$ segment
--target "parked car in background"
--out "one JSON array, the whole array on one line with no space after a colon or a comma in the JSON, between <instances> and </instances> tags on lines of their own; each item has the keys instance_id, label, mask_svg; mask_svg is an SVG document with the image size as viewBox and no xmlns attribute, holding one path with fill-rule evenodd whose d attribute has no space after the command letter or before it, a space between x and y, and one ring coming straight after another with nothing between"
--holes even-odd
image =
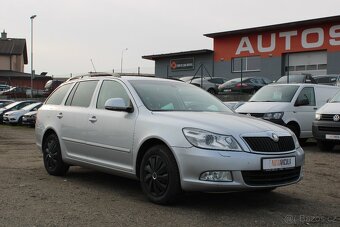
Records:
<instances>
[{"instance_id":1,"label":"parked car in background","mask_svg":"<svg viewBox=\"0 0 340 227\"><path fill-rule=\"evenodd\" d=\"M14 102L13 100L4 99L0 99L0 108L2 108Z\"/></svg>"},{"instance_id":2,"label":"parked car in background","mask_svg":"<svg viewBox=\"0 0 340 227\"><path fill-rule=\"evenodd\" d=\"M5 91L3 91L1 95L4 96L6 96L8 98L26 98L27 96L27 90L30 88L20 87L11 87L11 88Z\"/></svg>"},{"instance_id":3,"label":"parked car in background","mask_svg":"<svg viewBox=\"0 0 340 227\"><path fill-rule=\"evenodd\" d=\"M12 103L2 108L0 108L0 122L2 125L3 121L3 115L8 112L11 111L18 110L30 104L35 103L35 101L27 100L29 101L20 101Z\"/></svg>"},{"instance_id":4,"label":"parked car in background","mask_svg":"<svg viewBox=\"0 0 340 227\"><path fill-rule=\"evenodd\" d=\"M179 81L155 78L107 76L103 77L90 77L70 80L62 85L50 96L39 110L35 128L36 143L42 152L45 169L50 175L65 175L71 165L81 165L139 180L143 191L151 202L162 204L173 202L182 191L198 191L219 192L241 190L258 190L269 191L278 187L298 183L303 175L304 151L300 146L296 137L291 131L268 122L235 114L218 99L199 88Z\"/></svg>"},{"instance_id":5,"label":"parked car in background","mask_svg":"<svg viewBox=\"0 0 340 227\"><path fill-rule=\"evenodd\" d=\"M178 78L180 80L186 82L192 80L194 76L186 76Z\"/></svg>"},{"instance_id":6,"label":"parked car in background","mask_svg":"<svg viewBox=\"0 0 340 227\"><path fill-rule=\"evenodd\" d=\"M64 82L64 80L58 80L55 79L47 81L44 87L43 95L46 97L50 95L58 86Z\"/></svg>"},{"instance_id":7,"label":"parked car in background","mask_svg":"<svg viewBox=\"0 0 340 227\"><path fill-rule=\"evenodd\" d=\"M313 76L313 77L319 85L320 84L336 86L340 86L340 75L333 74L331 75L321 75Z\"/></svg>"},{"instance_id":8,"label":"parked car in background","mask_svg":"<svg viewBox=\"0 0 340 227\"><path fill-rule=\"evenodd\" d=\"M266 85L272 83L272 81L267 78L263 77L246 77L242 78L242 84L241 82L241 78L237 78L229 80L222 84L223 85L218 86L218 90L221 92L239 92L250 93L250 94L254 93L261 88Z\"/></svg>"},{"instance_id":9,"label":"parked car in background","mask_svg":"<svg viewBox=\"0 0 340 227\"><path fill-rule=\"evenodd\" d=\"M330 86L326 85L310 84L274 84L268 85L260 89L256 94L252 96L248 102L236 109L238 113L252 116L264 119L287 127L293 131L302 143L308 138L312 137L312 123L314 119L316 110L327 102L328 99L334 96L334 94L340 90L340 87Z\"/></svg>"},{"instance_id":10,"label":"parked car in background","mask_svg":"<svg viewBox=\"0 0 340 227\"><path fill-rule=\"evenodd\" d=\"M226 78L216 77L206 77L200 78L196 78L186 81L188 83L201 87L201 83L203 85L203 89L207 91L212 94L217 94L218 92L218 86L219 86L228 80L224 79Z\"/></svg>"},{"instance_id":11,"label":"parked car in background","mask_svg":"<svg viewBox=\"0 0 340 227\"><path fill-rule=\"evenodd\" d=\"M230 101L226 102L223 102L227 107L234 111L239 107L243 105L245 102L243 101Z\"/></svg>"},{"instance_id":12,"label":"parked car in background","mask_svg":"<svg viewBox=\"0 0 340 227\"><path fill-rule=\"evenodd\" d=\"M302 74L300 75L295 75L283 76L278 79L275 83L283 84L292 83L308 83L315 84L318 82L311 76L313 75L307 74Z\"/></svg>"},{"instance_id":13,"label":"parked car in background","mask_svg":"<svg viewBox=\"0 0 340 227\"><path fill-rule=\"evenodd\" d=\"M22 119L22 123L23 125L32 126L32 128L35 124L36 120L36 116L38 111L37 110L35 111L31 111L23 115Z\"/></svg>"},{"instance_id":14,"label":"parked car in background","mask_svg":"<svg viewBox=\"0 0 340 227\"><path fill-rule=\"evenodd\" d=\"M323 151L329 151L333 149L335 145L340 144L340 90L331 100L316 111L315 118L313 122L313 135L317 142L319 148Z\"/></svg>"},{"instance_id":15,"label":"parked car in background","mask_svg":"<svg viewBox=\"0 0 340 227\"><path fill-rule=\"evenodd\" d=\"M23 115L31 111L37 111L42 105L41 101L36 103L33 103L24 107L20 109L6 112L3 116L3 123L10 124L21 124L22 122Z\"/></svg>"}]
</instances>

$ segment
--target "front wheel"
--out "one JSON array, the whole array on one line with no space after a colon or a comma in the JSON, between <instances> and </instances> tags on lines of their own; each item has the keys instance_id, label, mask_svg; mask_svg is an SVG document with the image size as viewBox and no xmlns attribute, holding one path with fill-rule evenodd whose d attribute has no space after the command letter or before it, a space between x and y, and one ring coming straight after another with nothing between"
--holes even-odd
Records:
<instances>
[{"instance_id":1,"label":"front wheel","mask_svg":"<svg viewBox=\"0 0 340 227\"><path fill-rule=\"evenodd\" d=\"M65 164L62 159L61 151L59 142L58 138L56 134L49 134L43 143L43 155L44 165L46 170L50 175L61 176L65 175L69 169L69 165Z\"/></svg>"},{"instance_id":2,"label":"front wheel","mask_svg":"<svg viewBox=\"0 0 340 227\"><path fill-rule=\"evenodd\" d=\"M149 200L157 204L168 204L175 201L181 190L180 185L179 171L177 166L176 161L168 147L164 145L157 145L150 148L145 154L142 160L140 168L140 181L143 192L146 194Z\"/></svg>"}]
</instances>

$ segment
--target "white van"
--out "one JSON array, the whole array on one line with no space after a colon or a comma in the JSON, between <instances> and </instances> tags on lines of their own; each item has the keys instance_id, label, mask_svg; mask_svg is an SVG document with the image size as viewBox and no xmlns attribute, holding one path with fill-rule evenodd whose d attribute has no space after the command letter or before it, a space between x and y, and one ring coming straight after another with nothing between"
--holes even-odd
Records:
<instances>
[{"instance_id":1,"label":"white van","mask_svg":"<svg viewBox=\"0 0 340 227\"><path fill-rule=\"evenodd\" d=\"M331 98L335 95L336 92L340 90L340 87L314 84L271 84L260 89L248 102L236 109L238 113L261 118L287 127L293 131L302 142L306 140L307 138L312 137L312 123L315 117L316 110L326 103Z\"/></svg>"},{"instance_id":2,"label":"white van","mask_svg":"<svg viewBox=\"0 0 340 227\"><path fill-rule=\"evenodd\" d=\"M332 150L335 145L340 143L340 90L330 101L317 110L315 115L315 119L313 123L313 137L317 140L318 146L322 151L328 151Z\"/></svg>"}]
</instances>

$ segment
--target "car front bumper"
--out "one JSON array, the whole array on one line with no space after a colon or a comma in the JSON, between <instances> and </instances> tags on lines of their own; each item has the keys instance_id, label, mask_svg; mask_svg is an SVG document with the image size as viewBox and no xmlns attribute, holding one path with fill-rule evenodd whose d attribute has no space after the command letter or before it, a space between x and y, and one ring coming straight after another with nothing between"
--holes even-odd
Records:
<instances>
[{"instance_id":1,"label":"car front bumper","mask_svg":"<svg viewBox=\"0 0 340 227\"><path fill-rule=\"evenodd\" d=\"M18 123L18 118L14 116L3 116L3 123L9 124L14 123Z\"/></svg>"},{"instance_id":2,"label":"car front bumper","mask_svg":"<svg viewBox=\"0 0 340 227\"><path fill-rule=\"evenodd\" d=\"M303 175L304 153L303 149L299 148L290 153L280 154L271 153L269 154L263 154L247 152L219 151L206 150L193 147L189 148L184 148L172 147L176 157L181 178L181 185L183 190L188 191L224 192L231 191L267 188L283 186L296 183L302 179ZM263 169L262 164L262 159L273 158L283 158L286 157L295 157L295 167L287 169L275 170L268 171ZM230 171L232 176L232 181L225 182L209 181L200 180L200 175L207 171Z\"/></svg>"},{"instance_id":3,"label":"car front bumper","mask_svg":"<svg viewBox=\"0 0 340 227\"><path fill-rule=\"evenodd\" d=\"M340 122L326 121L313 121L312 129L313 135L314 138L318 140L327 140L340 144Z\"/></svg>"},{"instance_id":4,"label":"car front bumper","mask_svg":"<svg viewBox=\"0 0 340 227\"><path fill-rule=\"evenodd\" d=\"M23 117L22 120L22 124L25 125L35 125L35 118L31 118Z\"/></svg>"}]
</instances>

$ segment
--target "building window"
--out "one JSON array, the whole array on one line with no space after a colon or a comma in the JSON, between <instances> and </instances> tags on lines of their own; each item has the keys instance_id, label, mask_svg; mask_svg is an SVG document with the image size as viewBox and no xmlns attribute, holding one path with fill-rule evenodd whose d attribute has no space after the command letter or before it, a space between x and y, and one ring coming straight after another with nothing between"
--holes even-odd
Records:
<instances>
[{"instance_id":1,"label":"building window","mask_svg":"<svg viewBox=\"0 0 340 227\"><path fill-rule=\"evenodd\" d=\"M242 72L256 71L260 71L260 57L258 56L254 56L250 57L234 58L232 60L232 72L241 72L241 64L242 66Z\"/></svg>"},{"instance_id":2,"label":"building window","mask_svg":"<svg viewBox=\"0 0 340 227\"><path fill-rule=\"evenodd\" d=\"M327 69L327 64L318 64L318 70L323 70Z\"/></svg>"},{"instance_id":3,"label":"building window","mask_svg":"<svg viewBox=\"0 0 340 227\"><path fill-rule=\"evenodd\" d=\"M317 70L317 65L315 64L313 65L309 65L305 66L307 67L307 70Z\"/></svg>"},{"instance_id":4,"label":"building window","mask_svg":"<svg viewBox=\"0 0 340 227\"><path fill-rule=\"evenodd\" d=\"M306 70L306 66L304 65L297 65L295 68L296 71L305 71Z\"/></svg>"}]
</instances>

